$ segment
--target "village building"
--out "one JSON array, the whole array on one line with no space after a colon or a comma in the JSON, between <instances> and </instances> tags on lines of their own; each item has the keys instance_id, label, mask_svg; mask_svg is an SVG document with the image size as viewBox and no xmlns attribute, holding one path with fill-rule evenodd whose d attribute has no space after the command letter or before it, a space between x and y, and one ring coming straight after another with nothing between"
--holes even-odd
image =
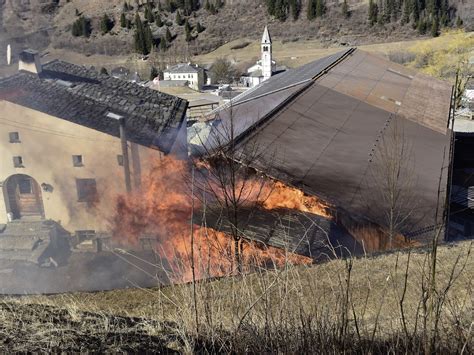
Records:
<instances>
[{"instance_id":1,"label":"village building","mask_svg":"<svg viewBox=\"0 0 474 355\"><path fill-rule=\"evenodd\" d=\"M369 224L387 228L387 190L383 186L384 167L388 166L391 154L396 158L399 149L403 148L410 153L398 162L403 172L399 177L400 194L404 200L397 201L397 216L404 216L396 229L407 238L421 242L431 239L434 230L441 224L448 188L448 166L452 158L452 132L449 127L452 86L448 83L428 76L370 53L357 49L348 49L270 78L252 90L248 90L210 114L208 125L193 133L190 149L195 154L203 153L202 144L207 145L204 153L226 143L213 131L224 132L231 130L239 155L258 148L258 159L249 163L255 169L287 184L301 189L309 195L318 197L335 208L334 214L340 222L351 220L361 225Z\"/></svg>"},{"instance_id":2,"label":"village building","mask_svg":"<svg viewBox=\"0 0 474 355\"><path fill-rule=\"evenodd\" d=\"M197 91L201 90L205 84L205 70L199 66L194 64L188 63L182 63L169 67L163 71L163 81L159 82L161 86L188 86L193 89Z\"/></svg>"},{"instance_id":3,"label":"village building","mask_svg":"<svg viewBox=\"0 0 474 355\"><path fill-rule=\"evenodd\" d=\"M254 65L247 69L247 72L241 76L240 80L241 84L247 87L254 87L260 84L274 75L284 72L287 68L282 66L277 66L276 62L273 60L272 51L272 47L273 43L267 26L265 27L261 42L261 58Z\"/></svg>"},{"instance_id":4,"label":"village building","mask_svg":"<svg viewBox=\"0 0 474 355\"><path fill-rule=\"evenodd\" d=\"M20 54L19 72L13 76L0 80L0 202L0 225L13 221L32 221L53 220L70 232L86 230L103 231L113 204L113 196L139 188L144 175L154 160L168 154L187 156L185 114L188 103L184 100L97 72L84 67L57 60L41 65L37 51L25 51Z\"/></svg>"}]
</instances>

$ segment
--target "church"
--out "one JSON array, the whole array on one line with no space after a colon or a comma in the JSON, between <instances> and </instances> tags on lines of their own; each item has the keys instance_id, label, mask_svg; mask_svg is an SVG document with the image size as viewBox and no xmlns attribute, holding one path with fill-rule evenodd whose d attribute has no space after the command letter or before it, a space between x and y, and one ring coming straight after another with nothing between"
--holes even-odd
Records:
<instances>
[{"instance_id":1,"label":"church","mask_svg":"<svg viewBox=\"0 0 474 355\"><path fill-rule=\"evenodd\" d=\"M285 71L287 67L277 67L276 62L272 58L272 40L267 26L265 26L264 32L262 37L261 46L261 59L256 62L256 64L247 69L247 72L243 75L242 75L240 80L241 84L245 86L250 88L258 85L269 78L274 75Z\"/></svg>"}]
</instances>

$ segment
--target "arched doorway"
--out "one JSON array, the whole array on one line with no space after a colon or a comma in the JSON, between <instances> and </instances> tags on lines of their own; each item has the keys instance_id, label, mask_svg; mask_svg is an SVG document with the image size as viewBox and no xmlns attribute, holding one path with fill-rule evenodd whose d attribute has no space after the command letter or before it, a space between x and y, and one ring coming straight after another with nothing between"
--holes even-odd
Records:
<instances>
[{"instance_id":1,"label":"arched doorway","mask_svg":"<svg viewBox=\"0 0 474 355\"><path fill-rule=\"evenodd\" d=\"M44 218L44 210L40 186L38 184L32 177L22 174L17 174L8 178L5 185L6 198L9 206L8 210L12 213L14 219L19 219L31 217L34 218Z\"/></svg>"}]
</instances>

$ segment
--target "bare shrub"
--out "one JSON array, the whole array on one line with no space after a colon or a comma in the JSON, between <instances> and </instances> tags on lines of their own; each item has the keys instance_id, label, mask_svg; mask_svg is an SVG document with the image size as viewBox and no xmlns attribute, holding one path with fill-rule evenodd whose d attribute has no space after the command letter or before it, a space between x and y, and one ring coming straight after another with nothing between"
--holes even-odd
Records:
<instances>
[{"instance_id":1,"label":"bare shrub","mask_svg":"<svg viewBox=\"0 0 474 355\"><path fill-rule=\"evenodd\" d=\"M388 59L393 62L400 64L405 64L413 62L416 58L416 54L406 51L393 51L388 53Z\"/></svg>"},{"instance_id":2,"label":"bare shrub","mask_svg":"<svg viewBox=\"0 0 474 355\"><path fill-rule=\"evenodd\" d=\"M232 50L236 50L246 48L247 46L251 44L251 42L242 42L244 43L240 43L235 45L230 48Z\"/></svg>"}]
</instances>

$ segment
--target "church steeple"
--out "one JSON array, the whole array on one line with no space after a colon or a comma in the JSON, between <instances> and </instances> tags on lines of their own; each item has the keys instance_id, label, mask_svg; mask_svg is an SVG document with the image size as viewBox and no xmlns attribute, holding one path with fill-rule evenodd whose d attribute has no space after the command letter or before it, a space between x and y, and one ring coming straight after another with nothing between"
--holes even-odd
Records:
<instances>
[{"instance_id":1,"label":"church steeple","mask_svg":"<svg viewBox=\"0 0 474 355\"><path fill-rule=\"evenodd\" d=\"M262 38L261 47L262 56L261 60L263 80L266 80L272 76L272 42L270 34L266 25L264 31Z\"/></svg>"}]
</instances>

